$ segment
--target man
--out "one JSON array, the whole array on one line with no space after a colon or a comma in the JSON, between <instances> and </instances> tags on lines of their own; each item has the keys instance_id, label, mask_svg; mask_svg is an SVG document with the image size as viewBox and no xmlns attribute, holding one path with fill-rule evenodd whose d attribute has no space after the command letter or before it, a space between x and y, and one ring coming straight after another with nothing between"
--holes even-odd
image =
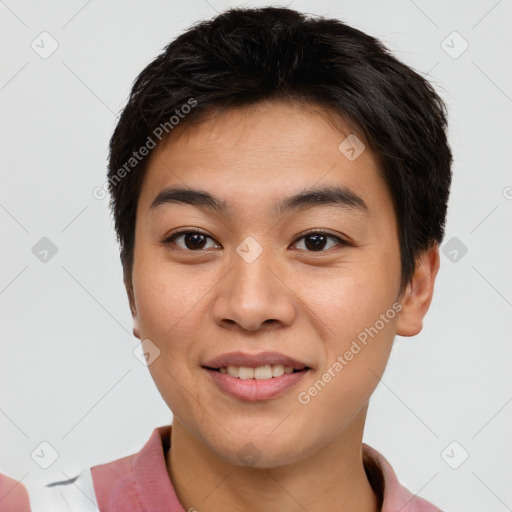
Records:
<instances>
[{"instance_id":1,"label":"man","mask_svg":"<svg viewBox=\"0 0 512 512\"><path fill-rule=\"evenodd\" d=\"M309 17L288 9L270 7L261 9L234 9L195 26L177 38L138 76L111 140L108 183L135 336L140 339L154 382L173 415L172 425L158 427L140 452L90 469L73 483L91 489L81 507L103 511L309 511L407 512L440 510L402 487L388 462L379 452L361 442L369 400L385 368L395 335L413 336L420 332L433 295L451 181L451 152L446 139L445 106L428 82L393 57L377 40L337 20ZM71 488L69 481L51 486L54 494Z\"/></svg>"}]
</instances>

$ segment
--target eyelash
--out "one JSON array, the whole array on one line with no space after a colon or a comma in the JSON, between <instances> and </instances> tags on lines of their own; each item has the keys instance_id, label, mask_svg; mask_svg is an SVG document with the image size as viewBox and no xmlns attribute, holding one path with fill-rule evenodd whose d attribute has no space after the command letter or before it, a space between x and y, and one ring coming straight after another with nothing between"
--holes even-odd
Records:
<instances>
[{"instance_id":1,"label":"eyelash","mask_svg":"<svg viewBox=\"0 0 512 512\"><path fill-rule=\"evenodd\" d=\"M320 234L325 235L330 238L338 241L340 246L351 246L351 243L322 229L318 229L309 231L303 234L295 240L294 245L300 240L310 235ZM212 240L215 240L208 233L200 229L196 229L192 230L183 230L172 234L160 242L164 245L169 245L174 242L174 240L180 236L188 234L200 234L204 235ZM329 248L328 250L312 251L307 251L305 252L315 253L328 252ZM195 251L188 249L183 249L184 251L191 252L201 252L201 249Z\"/></svg>"}]
</instances>

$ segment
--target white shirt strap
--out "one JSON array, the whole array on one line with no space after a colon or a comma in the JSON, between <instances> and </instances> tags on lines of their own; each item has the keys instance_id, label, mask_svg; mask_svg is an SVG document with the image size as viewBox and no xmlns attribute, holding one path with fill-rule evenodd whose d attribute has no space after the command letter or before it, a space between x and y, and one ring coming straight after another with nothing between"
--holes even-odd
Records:
<instances>
[{"instance_id":1,"label":"white shirt strap","mask_svg":"<svg viewBox=\"0 0 512 512\"><path fill-rule=\"evenodd\" d=\"M29 497L31 505L31 512L100 512L96 499L90 467L82 471L76 476L68 480L55 481L48 483L44 483L38 482L25 484Z\"/></svg>"}]
</instances>

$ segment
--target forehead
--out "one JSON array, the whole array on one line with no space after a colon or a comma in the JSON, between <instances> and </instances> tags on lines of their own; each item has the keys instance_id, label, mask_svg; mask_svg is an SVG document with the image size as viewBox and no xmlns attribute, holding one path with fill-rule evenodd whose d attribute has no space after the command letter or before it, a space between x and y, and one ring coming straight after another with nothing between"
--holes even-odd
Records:
<instances>
[{"instance_id":1,"label":"forehead","mask_svg":"<svg viewBox=\"0 0 512 512\"><path fill-rule=\"evenodd\" d=\"M264 201L269 212L279 213L279 200L305 189L341 186L347 192L362 198L370 209L378 207L375 202L390 200L387 188L378 171L375 157L361 137L340 118L324 108L308 104L269 101L247 107L228 110L197 123L185 123L172 131L168 139L154 149L149 159L139 201L140 207L150 210L157 196L167 187L192 188L213 193L226 205L225 212L233 213L231 207L262 208Z\"/></svg>"}]
</instances>

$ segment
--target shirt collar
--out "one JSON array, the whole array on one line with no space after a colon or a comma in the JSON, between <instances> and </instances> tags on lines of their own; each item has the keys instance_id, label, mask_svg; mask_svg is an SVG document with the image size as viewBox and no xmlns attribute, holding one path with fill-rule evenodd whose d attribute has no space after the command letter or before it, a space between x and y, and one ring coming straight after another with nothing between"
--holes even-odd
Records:
<instances>
[{"instance_id":1,"label":"shirt collar","mask_svg":"<svg viewBox=\"0 0 512 512\"><path fill-rule=\"evenodd\" d=\"M133 464L135 485L139 499L144 508L153 512L166 512L171 509L175 512L186 512L180 503L168 474L166 464L166 454L170 447L171 424L155 428L150 438L140 452L136 456ZM399 510L403 512L442 512L429 503L413 494L400 484L389 462L375 449L363 443L362 448L363 464L370 483L378 498L381 512L395 512Z\"/></svg>"}]
</instances>

